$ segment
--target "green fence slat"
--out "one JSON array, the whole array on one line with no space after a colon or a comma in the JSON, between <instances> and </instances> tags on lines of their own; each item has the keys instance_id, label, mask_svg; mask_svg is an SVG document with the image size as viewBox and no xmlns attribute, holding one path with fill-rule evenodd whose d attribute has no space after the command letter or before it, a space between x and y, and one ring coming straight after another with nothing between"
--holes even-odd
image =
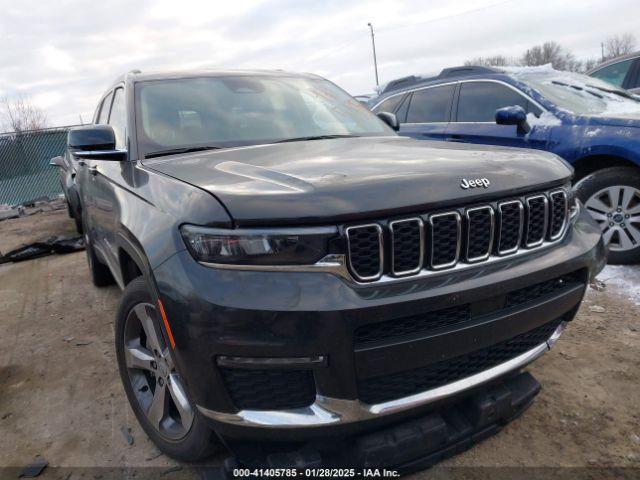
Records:
<instances>
[{"instance_id":1,"label":"green fence slat","mask_svg":"<svg viewBox=\"0 0 640 480\"><path fill-rule=\"evenodd\" d=\"M15 133L0 134L0 204L16 205L44 197L53 198L63 193L59 180L57 168L49 165L50 159L63 153L65 149L67 133L70 127L57 128Z\"/></svg>"}]
</instances>

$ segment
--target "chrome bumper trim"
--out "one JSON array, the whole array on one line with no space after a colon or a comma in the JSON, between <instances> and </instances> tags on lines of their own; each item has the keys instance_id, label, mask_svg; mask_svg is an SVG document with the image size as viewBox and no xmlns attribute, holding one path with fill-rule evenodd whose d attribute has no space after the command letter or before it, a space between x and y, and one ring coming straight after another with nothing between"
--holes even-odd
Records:
<instances>
[{"instance_id":1,"label":"chrome bumper trim","mask_svg":"<svg viewBox=\"0 0 640 480\"><path fill-rule=\"evenodd\" d=\"M429 404L461 393L510 372L520 369L538 358L546 352L555 344L565 328L567 322L562 322L547 341L508 361L476 374L442 386L413 395L373 405L368 405L357 400L348 400L326 397L318 395L314 404L304 408L276 411L242 410L236 413L225 413L213 411L200 406L197 407L202 414L214 420L225 423L255 427L282 428L315 427L363 421Z\"/></svg>"}]
</instances>

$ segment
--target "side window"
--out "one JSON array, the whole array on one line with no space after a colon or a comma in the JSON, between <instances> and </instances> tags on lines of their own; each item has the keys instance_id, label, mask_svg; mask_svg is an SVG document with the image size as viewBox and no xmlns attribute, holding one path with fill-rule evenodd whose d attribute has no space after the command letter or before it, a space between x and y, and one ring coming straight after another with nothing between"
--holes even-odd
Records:
<instances>
[{"instance_id":1,"label":"side window","mask_svg":"<svg viewBox=\"0 0 640 480\"><path fill-rule=\"evenodd\" d=\"M109 110L113 93L109 93L104 99L101 105L99 114L98 115L96 123L99 124L106 124L108 118Z\"/></svg>"},{"instance_id":2,"label":"side window","mask_svg":"<svg viewBox=\"0 0 640 480\"><path fill-rule=\"evenodd\" d=\"M112 126L114 130L116 138L116 148L121 149L125 149L125 107L124 90L121 88L117 88L114 93L114 99L109 117L108 124Z\"/></svg>"},{"instance_id":3,"label":"side window","mask_svg":"<svg viewBox=\"0 0 640 480\"><path fill-rule=\"evenodd\" d=\"M395 113L396 108L399 106L405 95L397 95L384 100L383 102L373 109L374 113L382 112L386 112Z\"/></svg>"},{"instance_id":4,"label":"side window","mask_svg":"<svg viewBox=\"0 0 640 480\"><path fill-rule=\"evenodd\" d=\"M539 108L532 104L522 95L507 86L498 83L490 82L467 82L461 84L458 103L457 118L458 122L495 122L495 113L497 109L509 106L519 105L527 112L534 113L537 117L541 113Z\"/></svg>"},{"instance_id":5,"label":"side window","mask_svg":"<svg viewBox=\"0 0 640 480\"><path fill-rule=\"evenodd\" d=\"M594 77L612 84L618 87L621 87L626 76L632 64L633 59L618 62L603 68L591 74Z\"/></svg>"},{"instance_id":6,"label":"side window","mask_svg":"<svg viewBox=\"0 0 640 480\"><path fill-rule=\"evenodd\" d=\"M455 87L455 85L446 85L444 86L434 87L416 91L414 92L408 109L406 123L413 123L449 122L451 101Z\"/></svg>"}]
</instances>

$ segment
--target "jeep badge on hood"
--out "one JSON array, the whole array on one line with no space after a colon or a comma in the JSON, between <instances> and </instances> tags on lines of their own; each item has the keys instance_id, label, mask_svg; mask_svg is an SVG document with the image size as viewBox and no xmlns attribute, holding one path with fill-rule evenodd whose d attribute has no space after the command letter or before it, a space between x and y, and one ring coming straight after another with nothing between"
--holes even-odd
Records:
<instances>
[{"instance_id":1,"label":"jeep badge on hood","mask_svg":"<svg viewBox=\"0 0 640 480\"><path fill-rule=\"evenodd\" d=\"M477 188L481 187L488 188L491 182L486 178L471 179L467 180L468 179L463 178L459 186L463 189L473 188Z\"/></svg>"}]
</instances>

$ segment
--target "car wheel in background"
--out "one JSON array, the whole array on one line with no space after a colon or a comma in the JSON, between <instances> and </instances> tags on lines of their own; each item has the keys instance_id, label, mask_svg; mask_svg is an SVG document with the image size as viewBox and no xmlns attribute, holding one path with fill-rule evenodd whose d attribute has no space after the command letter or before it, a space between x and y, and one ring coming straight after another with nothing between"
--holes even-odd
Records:
<instances>
[{"instance_id":1,"label":"car wheel in background","mask_svg":"<svg viewBox=\"0 0 640 480\"><path fill-rule=\"evenodd\" d=\"M139 277L127 285L118 309L116 320L116 349L120 375L130 404L141 426L161 451L174 458L184 461L196 461L205 459L215 451L218 441L188 397L182 378L176 370L169 347L164 339L160 326L159 315L143 278Z\"/></svg>"},{"instance_id":2,"label":"car wheel in background","mask_svg":"<svg viewBox=\"0 0 640 480\"><path fill-rule=\"evenodd\" d=\"M640 169L629 167L614 167L597 171L579 181L575 186L575 192L587 210L602 228L604 241L609 244L609 253L608 262L612 264L628 264L640 262Z\"/></svg>"}]
</instances>

